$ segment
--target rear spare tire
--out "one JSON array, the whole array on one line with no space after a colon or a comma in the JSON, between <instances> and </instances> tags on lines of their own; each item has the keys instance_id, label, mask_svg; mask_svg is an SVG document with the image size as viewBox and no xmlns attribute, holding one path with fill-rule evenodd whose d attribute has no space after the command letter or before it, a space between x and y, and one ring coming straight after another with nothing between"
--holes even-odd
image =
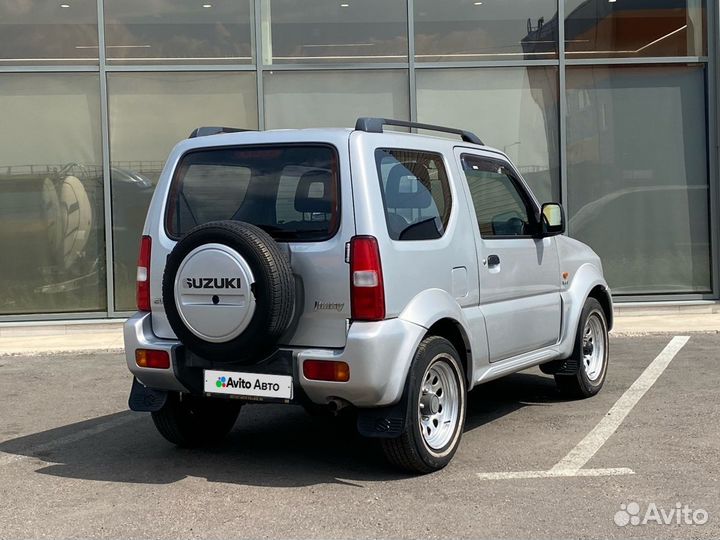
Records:
<instances>
[{"instance_id":1,"label":"rear spare tire","mask_svg":"<svg viewBox=\"0 0 720 540\"><path fill-rule=\"evenodd\" d=\"M295 303L295 286L289 262L275 241L261 229L248 223L235 221L218 221L201 225L193 229L177 243L167 259L162 284L162 296L167 318L177 337L193 352L202 357L218 362L249 363L263 359L273 348L290 323Z\"/></svg>"}]
</instances>

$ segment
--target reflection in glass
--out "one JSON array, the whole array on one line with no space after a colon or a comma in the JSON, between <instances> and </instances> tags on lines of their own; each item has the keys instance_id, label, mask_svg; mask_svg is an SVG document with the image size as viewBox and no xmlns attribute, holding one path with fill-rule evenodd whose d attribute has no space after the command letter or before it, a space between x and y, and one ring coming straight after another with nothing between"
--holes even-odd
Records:
<instances>
[{"instance_id":1,"label":"reflection in glass","mask_svg":"<svg viewBox=\"0 0 720 540\"><path fill-rule=\"evenodd\" d=\"M485 143L503 151L511 158L533 190L540 202L559 200L558 95L558 76L556 67L532 67L525 68L439 69L423 69L416 72L418 120L422 122L455 126L475 132Z\"/></svg>"},{"instance_id":2,"label":"reflection in glass","mask_svg":"<svg viewBox=\"0 0 720 540\"><path fill-rule=\"evenodd\" d=\"M613 67L569 68L567 77L568 95L567 154L568 168L569 234L592 246L602 259L606 277L615 294L710 292L710 275L704 69L698 66L676 67Z\"/></svg>"},{"instance_id":3,"label":"reflection in glass","mask_svg":"<svg viewBox=\"0 0 720 540\"><path fill-rule=\"evenodd\" d=\"M270 129L302 127L353 127L359 116L376 116L408 120L409 106L407 72L398 70L361 70L355 71L333 70L313 72L266 72L264 77L266 127Z\"/></svg>"},{"instance_id":4,"label":"reflection in glass","mask_svg":"<svg viewBox=\"0 0 720 540\"><path fill-rule=\"evenodd\" d=\"M480 2L473 0L414 0L415 51L417 61L462 61L544 59L557 57L557 0L484 0Z\"/></svg>"},{"instance_id":5,"label":"reflection in glass","mask_svg":"<svg viewBox=\"0 0 720 540\"><path fill-rule=\"evenodd\" d=\"M42 2L34 0L2 0L0 4L0 65L11 66L66 64L77 65L98 63L97 5L95 0L74 0L70 2Z\"/></svg>"},{"instance_id":6,"label":"reflection in glass","mask_svg":"<svg viewBox=\"0 0 720 540\"><path fill-rule=\"evenodd\" d=\"M213 125L256 129L257 125L257 112L255 75L246 73L146 73L140 74L112 73L108 81L110 125L110 139L114 249L115 295L116 310L134 310L135 303L134 292L135 268L140 237L148 205L166 158L175 144L188 136L194 128L205 125Z\"/></svg>"},{"instance_id":7,"label":"reflection in glass","mask_svg":"<svg viewBox=\"0 0 720 540\"><path fill-rule=\"evenodd\" d=\"M706 0L665 0L661 2L645 0L565 0L565 26L566 53L569 58L627 57L680 56L698 56L706 54L707 47L706 26Z\"/></svg>"},{"instance_id":8,"label":"reflection in glass","mask_svg":"<svg viewBox=\"0 0 720 540\"><path fill-rule=\"evenodd\" d=\"M192 64L251 64L253 60L251 36L251 23L252 17L251 0L213 0L186 3L163 0L105 0L105 28L106 54L108 62L117 64L140 63L171 64L181 63Z\"/></svg>"},{"instance_id":9,"label":"reflection in glass","mask_svg":"<svg viewBox=\"0 0 720 540\"><path fill-rule=\"evenodd\" d=\"M269 0L267 12L263 12L263 18L271 23L262 27L272 35L263 37L264 64L281 63L376 62L407 62L407 9L404 0L354 0L331 2L324 0Z\"/></svg>"},{"instance_id":10,"label":"reflection in glass","mask_svg":"<svg viewBox=\"0 0 720 540\"><path fill-rule=\"evenodd\" d=\"M99 80L97 74L8 74L0 76L0 116L4 130L0 130L0 251L3 255L0 267L0 315L10 314L97 311L106 310L103 195L100 120Z\"/></svg>"}]
</instances>

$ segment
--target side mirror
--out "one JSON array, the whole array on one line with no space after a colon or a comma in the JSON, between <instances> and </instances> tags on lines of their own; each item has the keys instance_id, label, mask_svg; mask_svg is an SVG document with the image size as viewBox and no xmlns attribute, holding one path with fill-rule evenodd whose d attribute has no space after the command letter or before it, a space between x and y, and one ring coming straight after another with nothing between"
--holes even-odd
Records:
<instances>
[{"instance_id":1,"label":"side mirror","mask_svg":"<svg viewBox=\"0 0 720 540\"><path fill-rule=\"evenodd\" d=\"M546 203L542 205L541 217L542 221L541 226L541 232L542 236L552 236L565 233L565 216L563 208L559 203Z\"/></svg>"}]
</instances>

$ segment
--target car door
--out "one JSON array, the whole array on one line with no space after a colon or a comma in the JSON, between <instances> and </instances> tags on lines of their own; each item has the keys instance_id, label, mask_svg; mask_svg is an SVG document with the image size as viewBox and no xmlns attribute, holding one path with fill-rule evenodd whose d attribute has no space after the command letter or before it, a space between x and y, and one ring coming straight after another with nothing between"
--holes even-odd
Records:
<instances>
[{"instance_id":1,"label":"car door","mask_svg":"<svg viewBox=\"0 0 720 540\"><path fill-rule=\"evenodd\" d=\"M509 163L499 155L458 148L456 154L467 182L468 196L475 213L476 240L479 260L480 305L486 320L490 361L498 361L553 345L559 340L561 320L560 273L556 240L552 237L541 238L534 236L537 226L538 206L519 175Z\"/></svg>"}]
</instances>

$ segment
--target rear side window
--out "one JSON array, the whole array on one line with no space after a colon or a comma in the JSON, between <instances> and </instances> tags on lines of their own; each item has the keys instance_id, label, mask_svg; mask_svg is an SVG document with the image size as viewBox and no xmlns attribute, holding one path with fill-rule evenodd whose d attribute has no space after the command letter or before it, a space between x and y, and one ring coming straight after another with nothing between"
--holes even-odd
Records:
<instances>
[{"instance_id":1,"label":"rear side window","mask_svg":"<svg viewBox=\"0 0 720 540\"><path fill-rule=\"evenodd\" d=\"M375 155L382 192L388 232L392 240L426 240L439 238L443 235L448 222L452 205L450 190L441 154L401 149L377 149Z\"/></svg>"},{"instance_id":2,"label":"rear side window","mask_svg":"<svg viewBox=\"0 0 720 540\"><path fill-rule=\"evenodd\" d=\"M166 225L168 236L178 239L198 225L217 220L235 220L248 222L261 228L279 241L317 241L330 238L337 230L339 222L339 187L337 154L334 148L324 145L269 145L265 146L212 148L192 151L184 155L175 172L167 208Z\"/></svg>"}]
</instances>

